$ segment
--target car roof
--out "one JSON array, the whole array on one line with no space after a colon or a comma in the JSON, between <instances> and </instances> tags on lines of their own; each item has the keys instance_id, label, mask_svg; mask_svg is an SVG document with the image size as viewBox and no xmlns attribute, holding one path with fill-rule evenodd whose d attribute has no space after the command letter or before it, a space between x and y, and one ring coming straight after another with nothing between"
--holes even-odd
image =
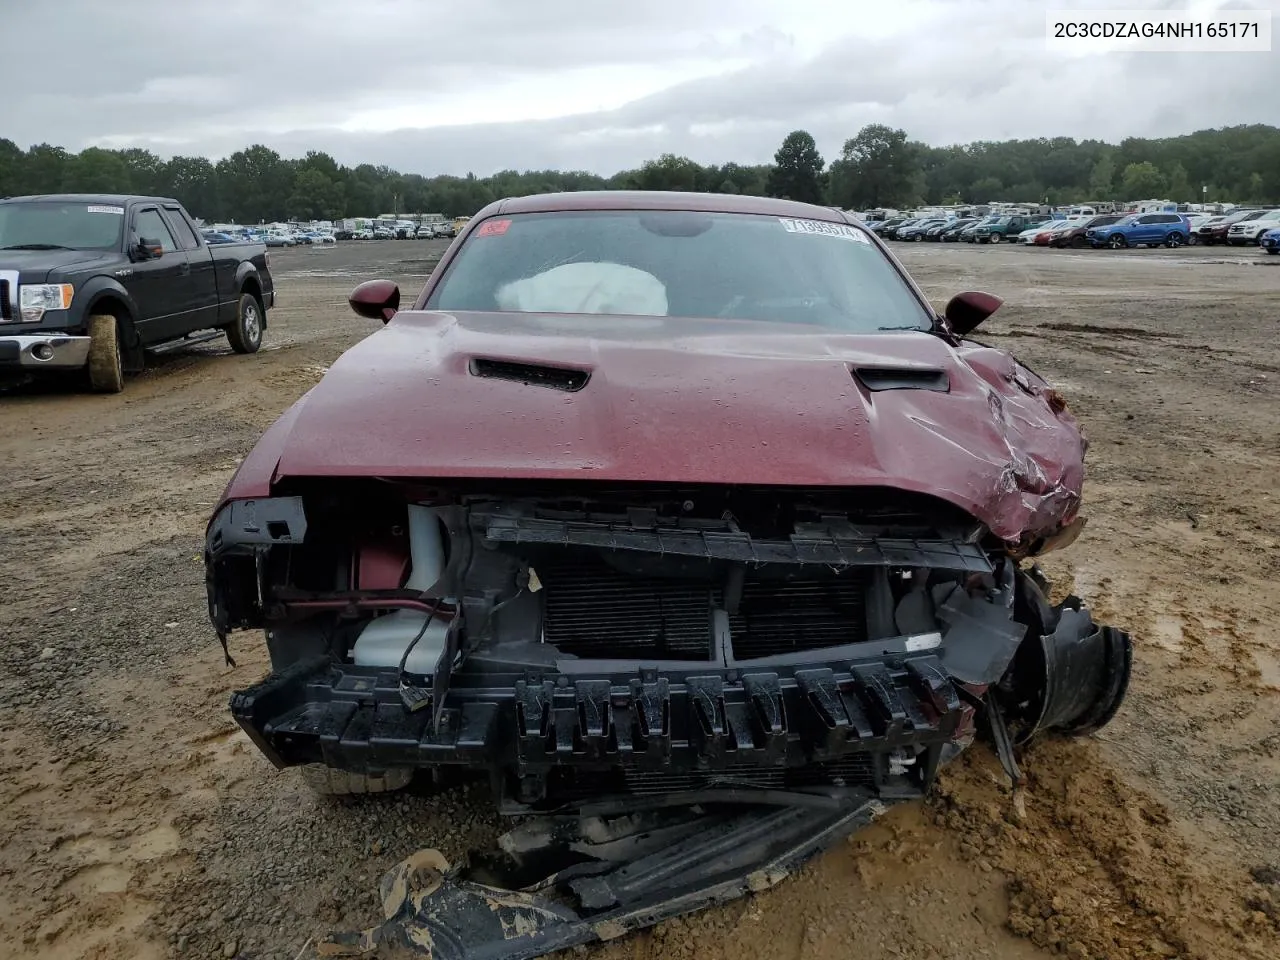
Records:
<instances>
[{"instance_id":1,"label":"car roof","mask_svg":"<svg viewBox=\"0 0 1280 960\"><path fill-rule=\"evenodd\" d=\"M496 201L476 215L477 220L486 215L593 210L663 210L696 212L739 213L821 220L838 223L851 222L841 211L825 206L769 197L672 191L613 191L606 190L552 193L508 198Z\"/></svg>"},{"instance_id":2,"label":"car roof","mask_svg":"<svg viewBox=\"0 0 1280 960\"><path fill-rule=\"evenodd\" d=\"M131 202L153 202L177 205L178 201L172 198L135 195L101 194L84 194L65 193L61 194L52 194L17 196L1 199L0 202L29 201L52 201L81 202L120 205L125 205Z\"/></svg>"}]
</instances>

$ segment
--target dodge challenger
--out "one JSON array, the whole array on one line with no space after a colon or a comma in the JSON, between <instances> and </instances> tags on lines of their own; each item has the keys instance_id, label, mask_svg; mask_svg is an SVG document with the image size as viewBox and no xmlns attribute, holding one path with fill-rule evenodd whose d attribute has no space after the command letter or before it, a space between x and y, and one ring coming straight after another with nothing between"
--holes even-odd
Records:
<instances>
[{"instance_id":1,"label":"dodge challenger","mask_svg":"<svg viewBox=\"0 0 1280 960\"><path fill-rule=\"evenodd\" d=\"M1002 302L992 294L958 291L939 312L874 233L840 210L771 198L624 191L552 194L495 201L471 219L407 309L394 282L370 279L350 295L354 312L385 324L340 357L321 380L268 429L232 478L209 520L205 558L210 618L225 651L234 630L263 630L272 668L262 681L232 695L232 714L276 767L298 766L326 794L387 791L459 768L488 775L502 810L513 813L580 809L586 803L697 804L737 795L773 802L852 793L889 799L922 796L942 765L983 734L1016 778L1014 746L1043 731L1078 735L1107 723L1125 697L1133 648L1126 632L1096 623L1078 597L1051 604L1035 558L1079 536L1086 438L1062 396L1023 363L969 336Z\"/></svg>"}]
</instances>

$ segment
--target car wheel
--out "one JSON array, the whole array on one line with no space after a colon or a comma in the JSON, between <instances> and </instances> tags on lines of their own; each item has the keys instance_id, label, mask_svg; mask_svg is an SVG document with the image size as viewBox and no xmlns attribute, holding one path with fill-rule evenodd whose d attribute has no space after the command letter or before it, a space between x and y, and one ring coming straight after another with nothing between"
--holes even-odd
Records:
<instances>
[{"instance_id":1,"label":"car wheel","mask_svg":"<svg viewBox=\"0 0 1280 960\"><path fill-rule=\"evenodd\" d=\"M124 388L124 379L119 334L119 325L114 315L91 315L88 321L90 344L87 366L89 387L95 392L106 393L120 393Z\"/></svg>"},{"instance_id":2,"label":"car wheel","mask_svg":"<svg viewBox=\"0 0 1280 960\"><path fill-rule=\"evenodd\" d=\"M992 233L989 238L989 242L995 244L1000 242L1003 238L1001 234L996 233Z\"/></svg>"},{"instance_id":3,"label":"car wheel","mask_svg":"<svg viewBox=\"0 0 1280 960\"><path fill-rule=\"evenodd\" d=\"M235 352L243 354L256 353L261 346L263 330L263 321L261 305L254 295L246 292L241 296L237 308L237 319L225 329L228 341Z\"/></svg>"},{"instance_id":4,"label":"car wheel","mask_svg":"<svg viewBox=\"0 0 1280 960\"><path fill-rule=\"evenodd\" d=\"M1128 245L1125 237L1120 234L1114 234L1107 240L1108 246L1112 249L1122 249Z\"/></svg>"},{"instance_id":5,"label":"car wheel","mask_svg":"<svg viewBox=\"0 0 1280 960\"><path fill-rule=\"evenodd\" d=\"M404 788L411 782L413 774L412 769L394 768L377 774L352 772L329 767L322 764L308 764L299 768L304 783L315 793L326 796L347 796L386 793Z\"/></svg>"},{"instance_id":6,"label":"car wheel","mask_svg":"<svg viewBox=\"0 0 1280 960\"><path fill-rule=\"evenodd\" d=\"M1184 245L1185 239L1179 231L1171 231L1166 237L1166 245L1170 248L1176 248Z\"/></svg>"},{"instance_id":7,"label":"car wheel","mask_svg":"<svg viewBox=\"0 0 1280 960\"><path fill-rule=\"evenodd\" d=\"M1083 236L1078 236L1071 239L1071 246L1076 249L1083 249L1088 243L1087 239Z\"/></svg>"}]
</instances>

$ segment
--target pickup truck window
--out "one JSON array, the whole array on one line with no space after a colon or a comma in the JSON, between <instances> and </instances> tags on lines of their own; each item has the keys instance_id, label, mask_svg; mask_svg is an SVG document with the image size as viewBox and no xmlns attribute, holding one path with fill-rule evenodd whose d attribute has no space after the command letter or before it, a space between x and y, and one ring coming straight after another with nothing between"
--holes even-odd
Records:
<instances>
[{"instance_id":1,"label":"pickup truck window","mask_svg":"<svg viewBox=\"0 0 1280 960\"><path fill-rule=\"evenodd\" d=\"M173 236L157 208L148 208L139 211L136 215L134 228L136 237L140 240L145 239L158 241L166 252L177 249Z\"/></svg>"},{"instance_id":2,"label":"pickup truck window","mask_svg":"<svg viewBox=\"0 0 1280 960\"><path fill-rule=\"evenodd\" d=\"M195 233L180 209L173 207L165 206L165 213L178 239L181 248L185 250L196 250L200 245Z\"/></svg>"},{"instance_id":3,"label":"pickup truck window","mask_svg":"<svg viewBox=\"0 0 1280 960\"><path fill-rule=\"evenodd\" d=\"M124 221L124 208L120 206L88 203L84 201L23 201L0 204L0 249L16 249L45 250L51 249L102 250L118 249Z\"/></svg>"}]
</instances>

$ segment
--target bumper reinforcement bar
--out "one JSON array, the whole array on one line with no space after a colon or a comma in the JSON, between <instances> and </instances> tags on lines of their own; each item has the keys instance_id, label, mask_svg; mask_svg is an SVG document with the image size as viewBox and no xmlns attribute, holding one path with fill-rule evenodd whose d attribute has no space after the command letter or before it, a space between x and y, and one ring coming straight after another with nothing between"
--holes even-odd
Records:
<instances>
[{"instance_id":1,"label":"bumper reinforcement bar","mask_svg":"<svg viewBox=\"0 0 1280 960\"><path fill-rule=\"evenodd\" d=\"M900 747L936 747L972 731L975 706L962 698L934 655L915 655L895 662L825 663L785 670L728 670L717 674L681 675L642 669L638 674L572 678L564 676L519 679L505 686L468 686L486 680L455 673L436 724L425 712L408 711L400 701L396 671L304 662L232 697L231 713L277 767L318 761L355 770L457 764L517 771L520 776L544 776L555 768L664 770L802 766L858 753L889 753Z\"/></svg>"}]
</instances>

